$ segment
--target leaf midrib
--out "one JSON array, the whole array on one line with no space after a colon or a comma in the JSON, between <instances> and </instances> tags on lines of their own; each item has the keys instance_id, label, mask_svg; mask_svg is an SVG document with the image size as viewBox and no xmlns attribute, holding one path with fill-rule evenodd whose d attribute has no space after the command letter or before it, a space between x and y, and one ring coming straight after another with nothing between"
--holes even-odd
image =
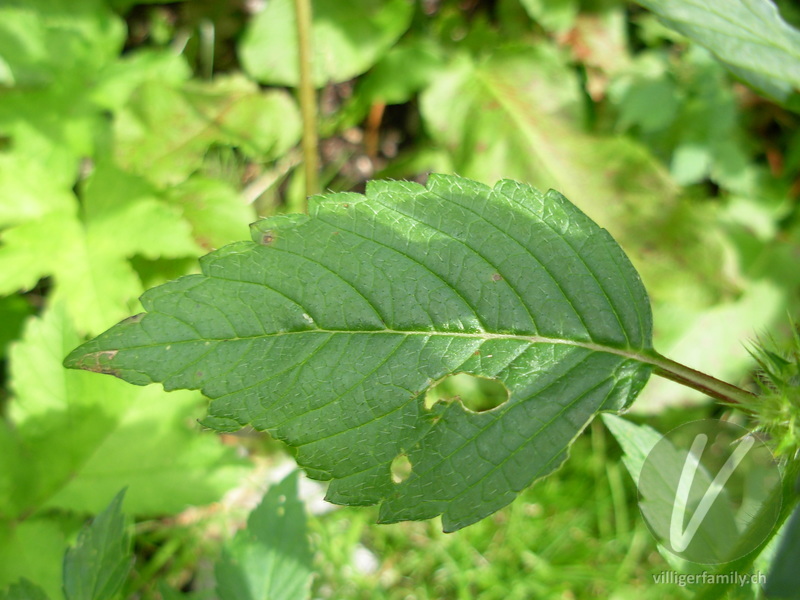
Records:
<instances>
[{"instance_id":1,"label":"leaf midrib","mask_svg":"<svg viewBox=\"0 0 800 600\"><path fill-rule=\"evenodd\" d=\"M200 337L195 339L164 342L124 347L118 350L131 350L161 347L178 344L202 342L224 342L259 339L308 334L381 335L393 335L466 338L484 341L493 340L505 340L526 342L530 344L544 344L565 345L587 349L591 351L608 353L659 367L661 357L654 350L643 348L639 349L618 347L590 341L574 340L537 335L515 334L509 333L473 332L421 331L388 329L358 330L311 328L302 330L265 333L248 336L239 336L219 338ZM107 352L108 348L97 352Z\"/></svg>"}]
</instances>

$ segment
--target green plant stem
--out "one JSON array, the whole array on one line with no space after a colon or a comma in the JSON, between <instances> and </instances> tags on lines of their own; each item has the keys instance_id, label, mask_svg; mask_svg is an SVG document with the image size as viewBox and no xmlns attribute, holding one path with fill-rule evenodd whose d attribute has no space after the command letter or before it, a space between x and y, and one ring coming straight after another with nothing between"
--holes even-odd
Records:
<instances>
[{"instance_id":1,"label":"green plant stem","mask_svg":"<svg viewBox=\"0 0 800 600\"><path fill-rule=\"evenodd\" d=\"M717 379L711 376L688 367L654 352L647 362L653 365L655 374L700 391L709 396L727 403L747 405L756 396L752 393Z\"/></svg>"},{"instance_id":2,"label":"green plant stem","mask_svg":"<svg viewBox=\"0 0 800 600\"><path fill-rule=\"evenodd\" d=\"M309 0L295 0L297 32L298 36L299 86L299 94L303 128L302 144L303 148L306 197L319 193L318 174L318 159L317 116L315 92L312 76L311 4Z\"/></svg>"}]
</instances>

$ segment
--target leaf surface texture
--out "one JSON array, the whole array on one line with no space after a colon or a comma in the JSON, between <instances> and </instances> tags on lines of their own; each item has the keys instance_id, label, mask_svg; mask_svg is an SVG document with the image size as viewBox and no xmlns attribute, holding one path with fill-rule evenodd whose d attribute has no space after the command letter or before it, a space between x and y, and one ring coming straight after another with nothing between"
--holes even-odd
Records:
<instances>
[{"instance_id":1,"label":"leaf surface texture","mask_svg":"<svg viewBox=\"0 0 800 600\"><path fill-rule=\"evenodd\" d=\"M649 301L637 274L613 238L555 191L544 193L507 179L493 188L459 177L432 175L426 187L408 182L372 182L364 195L341 193L312 198L309 216L284 214L252 225L252 241L229 245L201 259L202 272L152 289L141 298L147 313L126 320L71 353L67 366L114 374L135 384L162 382L165 389L198 388L213 400L205 423L220 430L234 430L248 423L298 448L297 461L316 479L331 480L327 499L338 504L361 505L380 503L383 522L443 516L444 530L454 530L475 522L512 501L517 492L561 465L571 442L599 410L621 410L633 400L650 375L651 325ZM424 407L424 392L442 377L459 372L500 380L509 391L509 400L488 412L474 413L455 400ZM399 484L391 478L391 462L404 454L412 465L411 475Z\"/></svg>"}]
</instances>

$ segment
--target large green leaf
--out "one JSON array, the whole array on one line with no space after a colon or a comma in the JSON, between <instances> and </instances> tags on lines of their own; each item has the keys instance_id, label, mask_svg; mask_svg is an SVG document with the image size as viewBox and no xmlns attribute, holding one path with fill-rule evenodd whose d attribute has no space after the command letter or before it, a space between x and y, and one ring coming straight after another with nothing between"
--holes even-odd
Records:
<instances>
[{"instance_id":1,"label":"large green leaf","mask_svg":"<svg viewBox=\"0 0 800 600\"><path fill-rule=\"evenodd\" d=\"M371 182L365 196L345 193L312 198L311 216L289 215L262 220L253 226L253 241L231 244L201 259L202 272L150 290L141 298L147 313L130 318L72 352L65 365L115 375L138 385L162 381L166 389L199 388L213 400L206 423L220 430L233 430L249 423L297 447L297 461L316 479L331 480L327 499L340 504L362 505L382 503L380 519L385 522L442 516L446 531L473 523L512 501L517 492L561 465L571 442L599 410L619 410L630 404L651 373L651 318L647 295L633 267L611 237L557 192L542 194L526 185L504 180L493 189L463 178L433 175L426 186L402 182ZM509 400L488 412L473 413L456 401L425 408L424 391L441 378L457 371L500 380L509 390ZM391 477L391 463L403 454L411 461L411 475L399 484Z\"/></svg>"},{"instance_id":2,"label":"large green leaf","mask_svg":"<svg viewBox=\"0 0 800 600\"><path fill-rule=\"evenodd\" d=\"M700 2L696 0L636 0L641 4L654 12L669 26L709 49L735 74L757 89L782 102L788 102L793 108L800 108L800 32L789 25L782 19L776 6L769 0L716 0L712 2Z\"/></svg>"}]
</instances>

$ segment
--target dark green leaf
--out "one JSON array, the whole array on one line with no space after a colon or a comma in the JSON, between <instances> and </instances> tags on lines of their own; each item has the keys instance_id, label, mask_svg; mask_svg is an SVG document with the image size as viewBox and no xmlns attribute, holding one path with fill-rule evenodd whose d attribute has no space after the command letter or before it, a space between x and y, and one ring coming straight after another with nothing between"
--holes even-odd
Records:
<instances>
[{"instance_id":1,"label":"dark green leaf","mask_svg":"<svg viewBox=\"0 0 800 600\"><path fill-rule=\"evenodd\" d=\"M297 494L297 471L285 478L282 482L271 487L258 507L251 513L245 530L239 532L231 544L224 551L222 559L217 564L215 570L218 594L222 600L301 600L309 597L313 558L307 537L304 507Z\"/></svg>"},{"instance_id":2,"label":"dark green leaf","mask_svg":"<svg viewBox=\"0 0 800 600\"><path fill-rule=\"evenodd\" d=\"M82 530L75 546L67 551L64 560L64 592L67 600L111 600L121 588L125 581L132 564L132 555L130 545L130 535L127 529L126 520L121 511L121 506L125 491L118 493L106 509L95 517L93 522Z\"/></svg>"},{"instance_id":3,"label":"dark green leaf","mask_svg":"<svg viewBox=\"0 0 800 600\"><path fill-rule=\"evenodd\" d=\"M628 407L650 375L651 325L649 302L637 274L613 238L555 191L544 194L517 182L501 181L494 189L463 178L434 175L426 187L406 182L371 182L365 196L345 193L312 198L310 216L286 215L260 221L252 227L253 241L229 245L201 259L203 274L185 277L147 292L141 300L148 313L128 319L72 352L66 366L110 373L136 384L163 382L165 389L198 388L214 400L205 423L221 430L234 430L248 423L298 447L297 461L315 478L331 481L327 498L335 503L357 505L381 503L382 522L443 516L446 531L475 522L512 501L517 492L561 465L571 442L598 411ZM509 400L491 411L473 414L456 401L425 408L424 393L434 382L457 371L500 380L509 391ZM406 454L414 469L399 485L390 476L391 462Z\"/></svg>"},{"instance_id":4,"label":"dark green leaf","mask_svg":"<svg viewBox=\"0 0 800 600\"><path fill-rule=\"evenodd\" d=\"M40 587L26 579L22 578L18 583L12 584L6 591L0 591L0 600L48 600L48 596Z\"/></svg>"},{"instance_id":5,"label":"dark green leaf","mask_svg":"<svg viewBox=\"0 0 800 600\"><path fill-rule=\"evenodd\" d=\"M790 519L782 531L780 544L771 564L765 588L766 595L770 598L777 598L796 599L800 598L800 574L797 567L800 560L800 507L795 509Z\"/></svg>"}]
</instances>

